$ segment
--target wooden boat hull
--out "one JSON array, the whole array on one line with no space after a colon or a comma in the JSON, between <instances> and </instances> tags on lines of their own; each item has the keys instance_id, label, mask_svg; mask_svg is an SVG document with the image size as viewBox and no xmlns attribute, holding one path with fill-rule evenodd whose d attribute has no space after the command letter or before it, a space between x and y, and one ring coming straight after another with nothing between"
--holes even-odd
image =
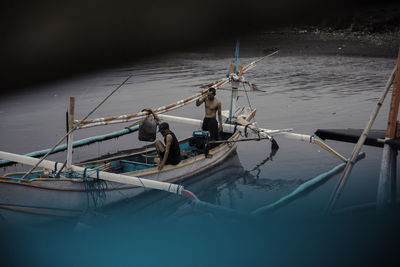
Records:
<instances>
[{"instance_id":1,"label":"wooden boat hull","mask_svg":"<svg viewBox=\"0 0 400 267\"><path fill-rule=\"evenodd\" d=\"M42 221L53 220L56 218L64 218L80 216L83 212L89 208L97 208L112 204L138 196L149 189L141 187L113 182L103 181L86 181L81 179L61 178L37 178L21 182L5 177L1 177L0 182L0 219L12 222L22 220L26 223L26 215L34 215L30 218L38 222ZM207 157L203 154L182 161L177 165L166 165L160 172L155 168L148 169L123 174L127 175L173 183L182 183L187 179L210 169L219 164L236 150L238 143L227 143L218 146L210 150L209 154L212 157ZM235 140L240 136L240 132L236 132L228 140Z\"/></svg>"}]
</instances>

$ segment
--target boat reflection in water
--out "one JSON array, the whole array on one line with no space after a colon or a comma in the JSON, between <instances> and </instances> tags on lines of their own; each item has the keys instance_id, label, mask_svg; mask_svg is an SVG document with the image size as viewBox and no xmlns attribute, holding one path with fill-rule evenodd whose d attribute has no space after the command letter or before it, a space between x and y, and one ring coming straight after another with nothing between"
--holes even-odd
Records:
<instances>
[{"instance_id":1,"label":"boat reflection in water","mask_svg":"<svg viewBox=\"0 0 400 267\"><path fill-rule=\"evenodd\" d=\"M239 211L239 201L245 202L244 195L248 193L243 191L246 186L262 188L264 193L264 198L274 200L276 191L280 194L303 183L303 180L287 180L261 177L261 167L271 161L278 151L277 149L271 151L269 155L259 163L249 170L245 170L241 163L237 152L232 153L226 160L214 168L210 169L203 173L192 177L186 180L183 184L185 188L193 192L201 200L207 203ZM88 213L81 217L79 224L92 225L97 225L103 216L107 217L106 221L110 219L124 219L132 222L136 220L150 220L154 219L161 220L177 220L189 218L202 218L212 216L207 209L203 210L201 206L191 205L189 201L181 197L160 191L150 191L139 196L119 203L115 205L108 206L93 212ZM270 193L273 193L271 197L266 196ZM249 212L245 212L242 214L249 214Z\"/></svg>"},{"instance_id":2,"label":"boat reflection in water","mask_svg":"<svg viewBox=\"0 0 400 267\"><path fill-rule=\"evenodd\" d=\"M262 188L266 191L268 191L280 188L290 187L297 186L303 184L306 180L297 179L293 180L289 180L274 178L273 179L269 178L261 177L261 167L267 163L273 160L273 156L274 157L279 149L274 149L276 150L271 150L271 152L268 157L267 157L250 170L246 170L243 175L242 184L253 185Z\"/></svg>"},{"instance_id":3,"label":"boat reflection in water","mask_svg":"<svg viewBox=\"0 0 400 267\"><path fill-rule=\"evenodd\" d=\"M273 158L277 153L278 149L272 149L268 156L258 163L253 167L243 171L234 173L231 177L226 177L225 179L221 179L219 185L205 189L197 195L200 200L225 208L232 211L236 211L243 215L249 215L256 209L260 208L260 205L265 205L274 202L304 183L307 180L299 179L283 179L272 176L267 170L266 174L262 172L262 167L273 160ZM254 188L258 188L256 191L260 194L254 194ZM221 175L230 175L227 173Z\"/></svg>"},{"instance_id":4,"label":"boat reflection in water","mask_svg":"<svg viewBox=\"0 0 400 267\"><path fill-rule=\"evenodd\" d=\"M199 210L192 208L187 199L182 197L165 192L152 190L144 193L134 198L125 200L113 205L108 206L82 216L80 223L91 225L98 222L98 216L105 216L109 218L121 218L134 220L137 219L166 219L177 218L183 214L190 213L197 213ZM187 189L196 194L201 200L210 201L213 205L218 203L218 189L225 184L229 184L243 177L245 171L235 150L222 162L214 167L204 172L187 179L181 184ZM209 196L213 196L211 200Z\"/></svg>"},{"instance_id":5,"label":"boat reflection in water","mask_svg":"<svg viewBox=\"0 0 400 267\"><path fill-rule=\"evenodd\" d=\"M305 181L299 180L287 180L261 177L261 167L271 161L278 151L277 149L271 151L269 155L259 163L249 170L245 170L236 151L223 162L214 168L195 176L187 180L183 184L187 189L195 193L199 199L207 203L239 211L241 204L237 202L246 202L243 196L248 193L243 191L245 187L255 187L262 188L266 199L275 198L266 196L267 194L277 190L280 194L285 191L297 186ZM193 206L186 199L160 191L153 191L123 202L113 206L109 206L101 210L102 214L106 214L111 218L115 216L133 221L137 219L151 220L156 218L159 220L194 218L202 218L212 216L207 209L203 210L202 207L197 205ZM96 214L88 214L94 218L85 217L81 219L81 223L95 224L99 221L96 217ZM249 214L249 212L245 212L242 214Z\"/></svg>"}]
</instances>

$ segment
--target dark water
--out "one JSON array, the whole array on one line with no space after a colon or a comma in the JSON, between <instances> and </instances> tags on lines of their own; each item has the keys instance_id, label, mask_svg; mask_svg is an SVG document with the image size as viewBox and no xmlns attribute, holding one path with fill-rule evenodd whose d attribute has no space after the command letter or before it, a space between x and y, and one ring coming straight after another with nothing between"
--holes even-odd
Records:
<instances>
[{"instance_id":1,"label":"dark water","mask_svg":"<svg viewBox=\"0 0 400 267\"><path fill-rule=\"evenodd\" d=\"M398 234L396 227L397 217L376 217L373 211L328 218L321 216L339 176L337 175L307 195L266 217L228 218L189 208L186 202L177 196L154 192L109 208L91 211L82 218L34 227L26 225L18 226L6 224L3 228L1 240L3 263L40 266L100 265L205 266L212 265L233 266L254 265L258 266L307 265L374 265L378 259L392 260L392 244ZM76 96L76 118L82 118L116 86L129 75L134 74L128 84L124 86L95 113L94 117L133 113L145 108L155 108L192 95L199 90L199 85L217 80L224 76L232 59L211 51L176 54L88 75L32 89L28 92L4 97L0 100L1 150L17 153L25 153L50 147L65 133L65 114L70 96ZM381 58L329 56L278 56L265 60L244 76L267 92L249 93L250 104L257 109L256 120L259 126L271 129L294 128L294 132L312 134L317 128L363 128L381 93L395 63L395 59ZM270 203L289 193L302 183L341 163L338 159L315 145L287 139L278 135L276 139L281 149L271 158L269 141L240 143L236 154L215 170L202 175L187 184L202 200L245 213ZM337 209L375 202L382 149L364 146L367 157L356 165L337 205ZM76 149L73 154L75 163L105 153L142 145L134 134L100 144ZM82 130L74 134L77 139L121 129L123 124ZM202 119L203 108L196 108L194 104L175 111L170 114ZM387 99L372 128L385 129L389 102ZM353 148L352 144L327 141L329 145L345 156L349 156ZM193 128L187 125L170 124L179 139L191 134ZM224 110L228 108L229 91L217 91ZM63 160L65 152L50 156L51 160ZM3 169L2 173L22 169L21 165ZM253 61L255 57L240 58L243 64ZM248 102L243 94L239 100L243 105Z\"/></svg>"}]
</instances>

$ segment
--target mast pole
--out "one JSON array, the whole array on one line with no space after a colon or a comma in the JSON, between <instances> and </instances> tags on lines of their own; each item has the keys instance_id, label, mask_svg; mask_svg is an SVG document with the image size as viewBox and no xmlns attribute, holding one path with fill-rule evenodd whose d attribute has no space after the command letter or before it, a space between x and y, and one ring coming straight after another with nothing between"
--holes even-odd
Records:
<instances>
[{"instance_id":1,"label":"mast pole","mask_svg":"<svg viewBox=\"0 0 400 267\"><path fill-rule=\"evenodd\" d=\"M72 164L72 160L73 140L73 131L70 130L73 128L74 116L75 99L74 97L70 97L70 102L68 116L68 130L67 149L67 157L66 168L67 170L71 169Z\"/></svg>"},{"instance_id":2,"label":"mast pole","mask_svg":"<svg viewBox=\"0 0 400 267\"><path fill-rule=\"evenodd\" d=\"M231 98L230 102L229 117L229 121L231 124L232 120L233 112L235 112L236 108L237 91L239 86L239 82L234 80L231 80L232 88ZM231 76L233 74L237 75L239 72L239 49L240 41L238 40L237 39L235 53L235 57L234 66L231 66L229 75Z\"/></svg>"}]
</instances>

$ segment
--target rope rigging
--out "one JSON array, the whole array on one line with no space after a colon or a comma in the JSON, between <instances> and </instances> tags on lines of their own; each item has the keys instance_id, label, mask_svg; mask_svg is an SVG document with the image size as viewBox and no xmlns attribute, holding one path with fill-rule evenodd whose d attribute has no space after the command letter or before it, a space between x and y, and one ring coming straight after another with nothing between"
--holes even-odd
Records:
<instances>
[{"instance_id":1,"label":"rope rigging","mask_svg":"<svg viewBox=\"0 0 400 267\"><path fill-rule=\"evenodd\" d=\"M36 165L31 168L21 179L22 180L26 178L33 170L37 168L37 167L43 160L47 158L47 156L51 154L57 146L61 144L67 137L79 127L82 122L76 124L69 130L67 134L66 134L51 148L49 152L48 152L38 161ZM85 120L91 115L109 98L120 88L133 76L131 75L130 75L119 85L105 98L93 109L88 113L84 119Z\"/></svg>"}]
</instances>

